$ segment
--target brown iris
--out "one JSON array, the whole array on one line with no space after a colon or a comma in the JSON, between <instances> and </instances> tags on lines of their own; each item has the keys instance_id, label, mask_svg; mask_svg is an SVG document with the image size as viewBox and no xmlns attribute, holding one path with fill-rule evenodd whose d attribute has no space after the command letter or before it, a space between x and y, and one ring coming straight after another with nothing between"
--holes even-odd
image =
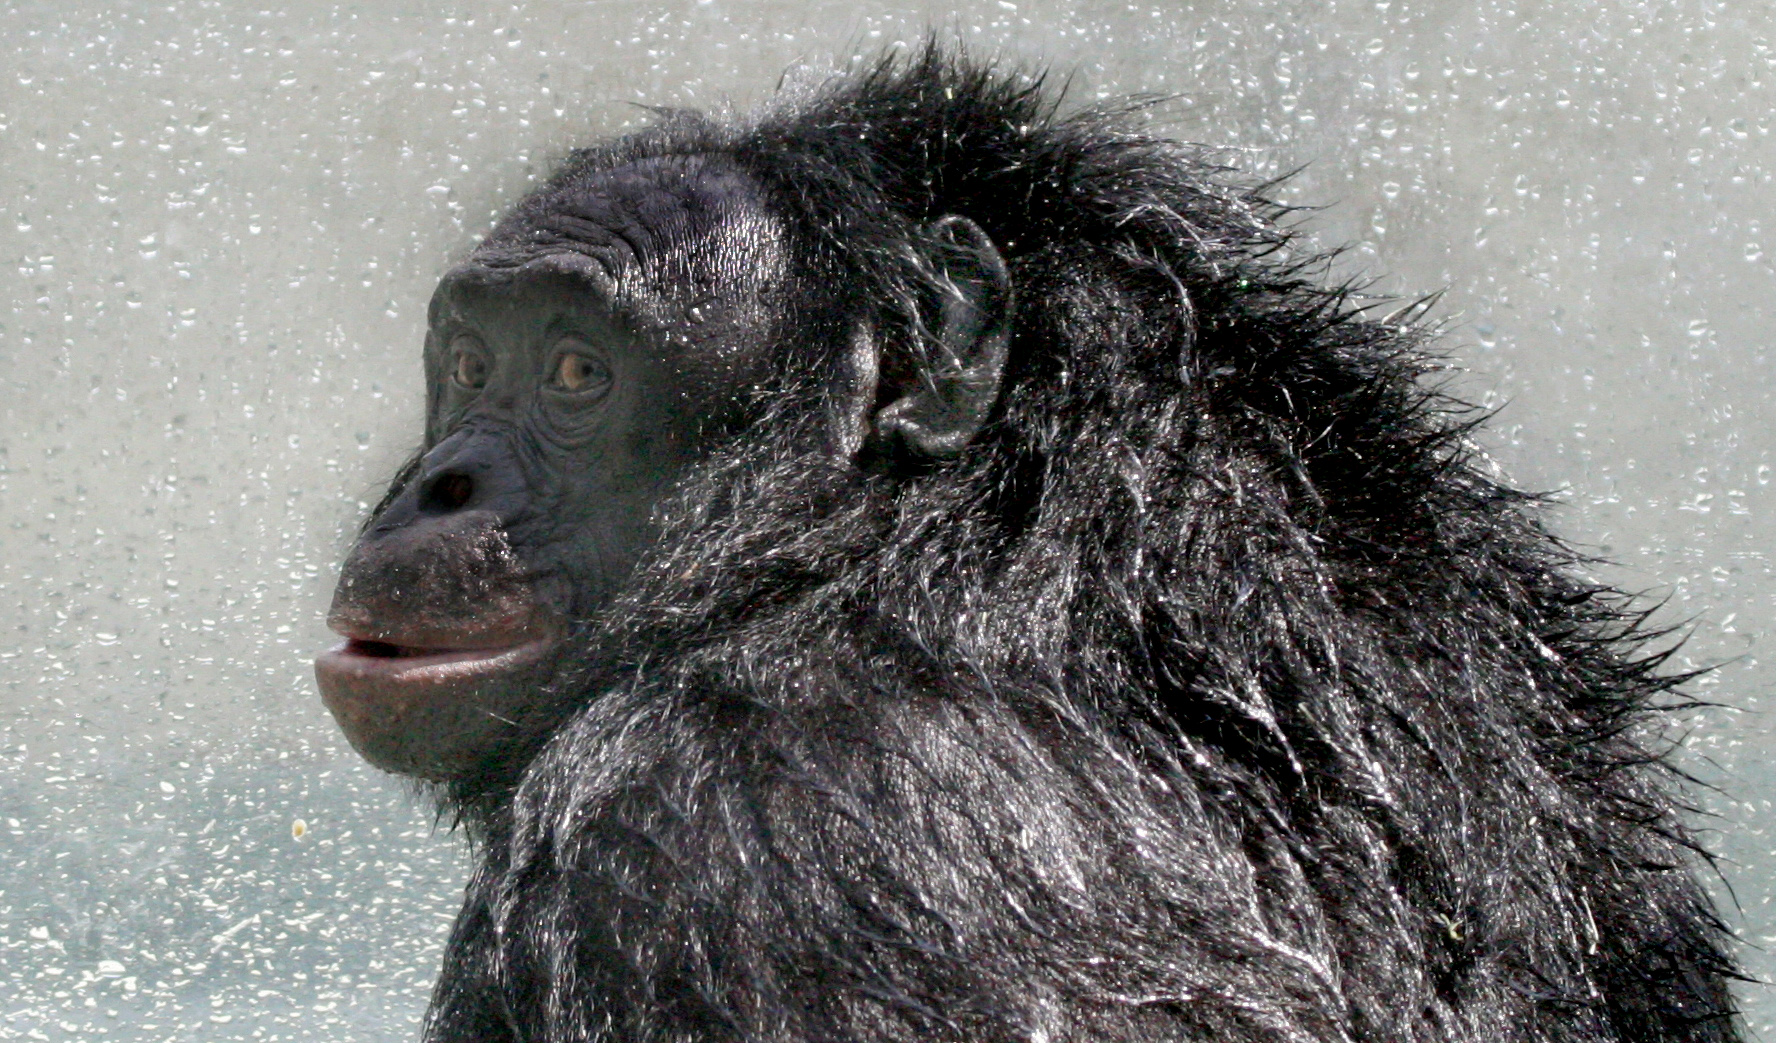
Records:
<instances>
[{"instance_id":1,"label":"brown iris","mask_svg":"<svg viewBox=\"0 0 1776 1043\"><path fill-rule=\"evenodd\" d=\"M558 358L552 378L552 384L558 389L573 393L585 393L599 391L610 383L612 378L608 367L598 359L580 353L567 353Z\"/></svg>"}]
</instances>

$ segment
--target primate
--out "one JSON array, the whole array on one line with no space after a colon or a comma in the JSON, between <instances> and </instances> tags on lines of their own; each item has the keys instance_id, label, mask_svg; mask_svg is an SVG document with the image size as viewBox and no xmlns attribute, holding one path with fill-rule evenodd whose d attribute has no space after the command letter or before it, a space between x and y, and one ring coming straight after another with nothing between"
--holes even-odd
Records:
<instances>
[{"instance_id":1,"label":"primate","mask_svg":"<svg viewBox=\"0 0 1776 1043\"><path fill-rule=\"evenodd\" d=\"M1134 106L1066 111L1045 83L933 44L730 121L671 111L642 131L573 153L440 282L429 313L425 448L399 475L345 563L330 621L346 642L316 663L323 697L356 748L379 767L428 780L474 841L478 858L425 1026L432 1043L612 1041L1721 1041L1738 1039L1723 929L1693 872L1702 863L1660 735L1680 695L1640 617L1540 525L1536 500L1499 483L1474 458L1471 412L1425 383L1431 355L1415 313L1382 319L1290 242L1284 209L1197 150L1144 131Z\"/></svg>"}]
</instances>

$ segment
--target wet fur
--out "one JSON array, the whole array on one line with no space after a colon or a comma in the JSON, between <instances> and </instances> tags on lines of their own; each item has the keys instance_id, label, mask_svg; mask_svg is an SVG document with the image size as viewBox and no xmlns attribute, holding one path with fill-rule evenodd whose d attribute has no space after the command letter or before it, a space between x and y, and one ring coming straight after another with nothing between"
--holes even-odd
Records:
<instances>
[{"instance_id":1,"label":"wet fur","mask_svg":"<svg viewBox=\"0 0 1776 1043\"><path fill-rule=\"evenodd\" d=\"M790 99L737 128L680 113L631 138L576 154L481 247L489 259L570 247L575 178L646 156L725 153L756 180L801 239L791 336L749 419L663 511L667 534L618 606L586 624L576 661L531 723L532 739L446 795L473 826L480 857L427 1025L431 1040L927 1040L1571 1041L1736 1039L1722 929L1690 868L1699 862L1658 737L1678 694L1623 599L1583 578L1573 555L1539 526L1534 500L1497 483L1471 456L1467 408L1427 389L1420 331L1371 318L1345 290L1320 288L1321 260L1285 260L1280 208L1228 179L1203 151L1147 136L1130 110L1059 115L1043 85L932 48ZM884 351L884 379L915 372L930 301L923 224L952 212L977 221L1007 256L1018 304L1009 374L994 421L959 460L921 467L882 451L860 468L830 454L831 381L861 317Z\"/></svg>"}]
</instances>

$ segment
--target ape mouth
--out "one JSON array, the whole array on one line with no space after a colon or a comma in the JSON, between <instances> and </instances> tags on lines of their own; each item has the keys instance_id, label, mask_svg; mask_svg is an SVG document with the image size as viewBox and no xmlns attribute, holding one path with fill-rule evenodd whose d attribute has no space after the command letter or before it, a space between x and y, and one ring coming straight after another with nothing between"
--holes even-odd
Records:
<instances>
[{"instance_id":1,"label":"ape mouth","mask_svg":"<svg viewBox=\"0 0 1776 1043\"><path fill-rule=\"evenodd\" d=\"M427 634L398 640L344 633L345 643L318 656L315 664L325 697L331 682L377 682L383 684L428 686L455 680L467 680L506 673L534 663L557 641L555 633L528 630L515 633L484 633L456 636Z\"/></svg>"},{"instance_id":2,"label":"ape mouth","mask_svg":"<svg viewBox=\"0 0 1776 1043\"><path fill-rule=\"evenodd\" d=\"M438 780L452 778L467 769L476 754L497 745L497 736L518 730L527 692L561 636L554 628L533 627L477 633L367 634L343 626L345 642L314 659L315 676L323 701L351 743L368 761L387 770Z\"/></svg>"},{"instance_id":3,"label":"ape mouth","mask_svg":"<svg viewBox=\"0 0 1776 1043\"><path fill-rule=\"evenodd\" d=\"M460 647L404 644L369 638L351 638L332 652L347 660L401 660L406 662L390 667L396 669L443 665L449 663L499 659L535 645L544 644L554 640L550 635L495 644L473 644Z\"/></svg>"},{"instance_id":4,"label":"ape mouth","mask_svg":"<svg viewBox=\"0 0 1776 1043\"><path fill-rule=\"evenodd\" d=\"M529 649L539 649L554 642L557 635L542 627L525 627L455 634L431 629L415 634L367 633L352 625L344 625L338 629L346 643L321 655L357 670L392 670L402 672L458 663L491 663Z\"/></svg>"}]
</instances>

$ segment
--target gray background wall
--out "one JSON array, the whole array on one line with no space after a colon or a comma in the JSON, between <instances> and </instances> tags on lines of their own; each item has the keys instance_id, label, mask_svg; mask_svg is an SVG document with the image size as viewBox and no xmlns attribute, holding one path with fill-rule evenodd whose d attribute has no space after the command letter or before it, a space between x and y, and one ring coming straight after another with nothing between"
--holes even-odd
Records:
<instances>
[{"instance_id":1,"label":"gray background wall","mask_svg":"<svg viewBox=\"0 0 1776 1043\"><path fill-rule=\"evenodd\" d=\"M1773 139L1776 15L1767 4L1545 0L1229 0L1196 3L964 0L953 7L860 0L593 0L581 3L13 2L0 6L0 1040L395 1040L412 1038L465 870L465 853L400 785L357 761L321 710L308 674L335 562L379 486L418 437L420 324L432 280L555 155L641 116L627 101L704 106L758 101L788 65L824 71L937 26L984 52L1054 62L1082 100L1129 91L1179 94L1158 116L1175 136L1228 145L1255 176L1307 164L1285 196L1329 207L1306 222L1323 245L1351 244L1342 269L1402 295L1439 289L1467 394L1501 410L1487 445L1522 485L1564 491L1553 524L1618 563L1606 576L1666 601L1659 618L1691 630L1681 663L1718 665L1693 690L1728 707L1688 721L1689 764L1709 782L1709 842L1724 856L1722 892L1753 972L1776 978L1771 684L1776 383L1768 360L1776 245ZM1747 986L1750 1023L1769 1032L1776 1001Z\"/></svg>"}]
</instances>

